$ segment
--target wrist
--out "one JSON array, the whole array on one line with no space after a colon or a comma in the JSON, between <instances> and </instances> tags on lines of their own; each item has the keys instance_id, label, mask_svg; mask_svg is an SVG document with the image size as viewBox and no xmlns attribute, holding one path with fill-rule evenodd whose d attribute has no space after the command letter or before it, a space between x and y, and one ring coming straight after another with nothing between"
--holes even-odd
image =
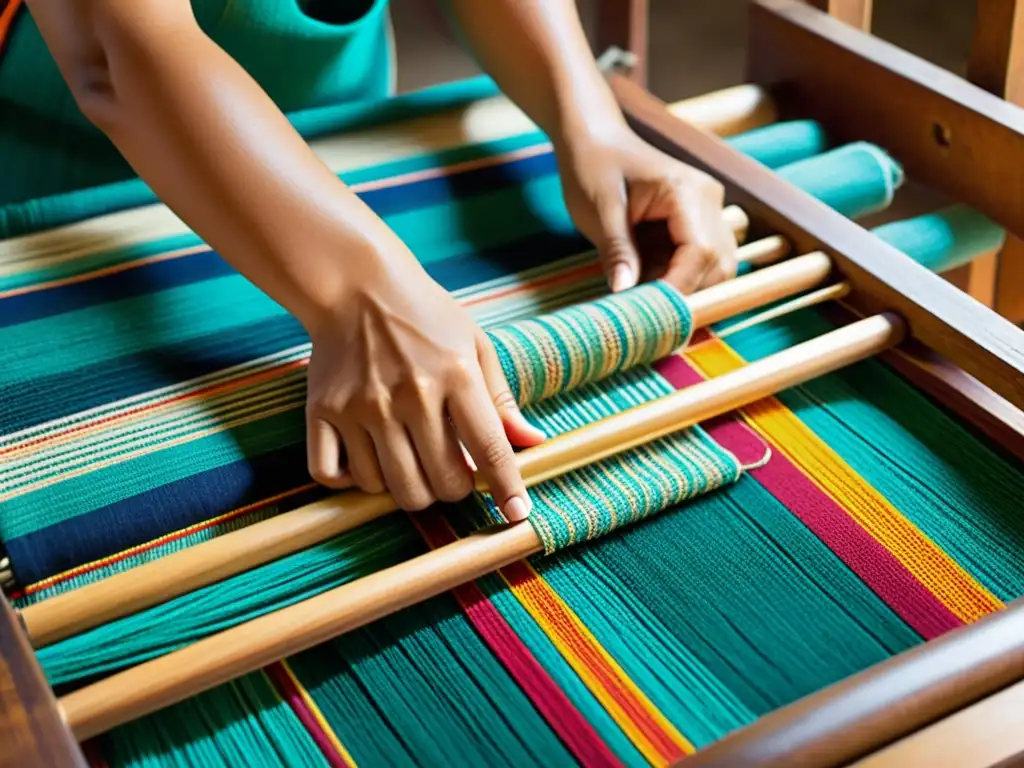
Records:
<instances>
[{"instance_id":1,"label":"wrist","mask_svg":"<svg viewBox=\"0 0 1024 768\"><path fill-rule=\"evenodd\" d=\"M584 148L616 142L624 135L630 132L629 126L610 89L602 76L596 74L595 81L586 87L578 86L558 90L557 97L557 116L549 136L557 153L575 152Z\"/></svg>"},{"instance_id":2,"label":"wrist","mask_svg":"<svg viewBox=\"0 0 1024 768\"><path fill-rule=\"evenodd\" d=\"M321 258L312 260L293 307L287 307L304 327L310 338L318 338L323 327L333 324L339 315L358 301L360 296L377 291L385 284L396 279L409 279L416 269L422 270L417 260L399 239L386 228L384 232L363 231L351 234L334 241Z\"/></svg>"}]
</instances>

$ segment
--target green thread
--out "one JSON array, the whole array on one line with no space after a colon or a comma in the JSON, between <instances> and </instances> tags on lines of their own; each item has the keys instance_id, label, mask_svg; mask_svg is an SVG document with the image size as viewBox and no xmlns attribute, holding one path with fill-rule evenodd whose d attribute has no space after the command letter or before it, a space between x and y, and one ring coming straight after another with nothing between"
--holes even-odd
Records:
<instances>
[{"instance_id":1,"label":"green thread","mask_svg":"<svg viewBox=\"0 0 1024 768\"><path fill-rule=\"evenodd\" d=\"M685 345L692 330L692 315L683 297L667 283L659 281L497 329L488 332L516 401L521 405L533 403L599 380L634 366L653 363Z\"/></svg>"}]
</instances>

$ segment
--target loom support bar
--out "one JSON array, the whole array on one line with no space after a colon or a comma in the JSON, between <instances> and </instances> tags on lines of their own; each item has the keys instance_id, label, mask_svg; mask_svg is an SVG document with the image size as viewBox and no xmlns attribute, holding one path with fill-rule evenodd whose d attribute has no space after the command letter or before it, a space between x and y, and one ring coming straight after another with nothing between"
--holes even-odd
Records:
<instances>
[{"instance_id":1,"label":"loom support bar","mask_svg":"<svg viewBox=\"0 0 1024 768\"><path fill-rule=\"evenodd\" d=\"M66 695L59 701L75 737L82 741L345 633L541 551L541 543L529 522L493 530L478 532L446 546L283 609L245 623ZM907 332L903 321L892 314L874 315L729 373L604 420L549 443L545 453L532 453L526 464L532 483L539 477L549 477L735 409L883 351L899 343Z\"/></svg>"},{"instance_id":2,"label":"loom support bar","mask_svg":"<svg viewBox=\"0 0 1024 768\"><path fill-rule=\"evenodd\" d=\"M354 490L338 494L216 538L25 608L21 614L33 646L40 648L96 626L149 607L319 543L397 509L389 494L368 494ZM690 295L688 299L696 328L815 287L829 276L832 262L822 253L803 255Z\"/></svg>"}]
</instances>

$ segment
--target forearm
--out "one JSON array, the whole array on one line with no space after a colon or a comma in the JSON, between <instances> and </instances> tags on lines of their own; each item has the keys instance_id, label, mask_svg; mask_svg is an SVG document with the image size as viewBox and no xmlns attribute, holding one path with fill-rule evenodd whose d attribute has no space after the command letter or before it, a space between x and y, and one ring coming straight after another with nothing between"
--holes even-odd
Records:
<instances>
[{"instance_id":1,"label":"forearm","mask_svg":"<svg viewBox=\"0 0 1024 768\"><path fill-rule=\"evenodd\" d=\"M623 127L624 120L611 92L596 65L580 22L574 0L447 0L452 15L483 69L492 76L504 92L545 131L556 145L579 136Z\"/></svg>"},{"instance_id":2,"label":"forearm","mask_svg":"<svg viewBox=\"0 0 1024 768\"><path fill-rule=\"evenodd\" d=\"M106 0L103 12L87 12L88 3L38 2L32 9L84 111L111 139L139 175L172 210L233 265L308 326L342 291L347 271L358 255L371 251L373 240L389 235L383 223L322 164L273 103L243 69L201 32L189 13L152 4Z\"/></svg>"}]
</instances>

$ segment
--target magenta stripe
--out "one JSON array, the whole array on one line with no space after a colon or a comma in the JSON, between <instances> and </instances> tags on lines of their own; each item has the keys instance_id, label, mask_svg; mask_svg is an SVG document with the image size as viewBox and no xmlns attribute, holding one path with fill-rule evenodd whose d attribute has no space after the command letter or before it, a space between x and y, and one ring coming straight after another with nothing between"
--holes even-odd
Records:
<instances>
[{"instance_id":1,"label":"magenta stripe","mask_svg":"<svg viewBox=\"0 0 1024 768\"><path fill-rule=\"evenodd\" d=\"M320 723L309 708L289 675L280 663L274 663L263 669L268 675L281 697L285 700L304 726L332 768L350 768L349 763L338 752L335 746L330 739L324 732Z\"/></svg>"},{"instance_id":2,"label":"magenta stripe","mask_svg":"<svg viewBox=\"0 0 1024 768\"><path fill-rule=\"evenodd\" d=\"M750 471L750 475L800 520L905 622L927 641L964 624L933 594L888 550L854 520L844 508L812 481L775 446L767 465ZM749 444L750 427L734 418L716 420L705 425L709 434L727 450ZM704 380L702 374L688 361L679 356L674 356L657 364L657 371L678 390Z\"/></svg>"},{"instance_id":3,"label":"magenta stripe","mask_svg":"<svg viewBox=\"0 0 1024 768\"><path fill-rule=\"evenodd\" d=\"M583 767L614 768L622 765L608 746L555 682L513 630L498 609L474 581L453 588L452 592L477 631L546 721L559 736ZM445 519L437 512L429 511L410 517L425 540L432 549L451 543L456 537Z\"/></svg>"}]
</instances>

